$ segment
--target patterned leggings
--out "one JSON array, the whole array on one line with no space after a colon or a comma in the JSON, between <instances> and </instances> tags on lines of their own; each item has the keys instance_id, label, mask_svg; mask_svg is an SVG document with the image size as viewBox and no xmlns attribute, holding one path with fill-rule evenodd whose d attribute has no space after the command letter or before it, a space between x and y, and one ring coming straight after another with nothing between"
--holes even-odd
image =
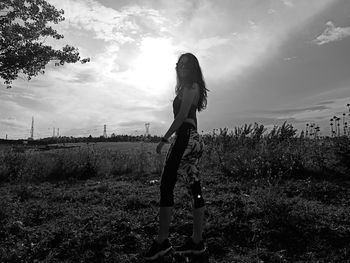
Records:
<instances>
[{"instance_id":1,"label":"patterned leggings","mask_svg":"<svg viewBox=\"0 0 350 263\"><path fill-rule=\"evenodd\" d=\"M195 208L200 208L204 206L204 201L201 190L198 165L203 152L204 143L194 127L190 124L184 122L176 132L175 139L170 146L166 158L161 177L160 192L160 206L174 206L174 198L173 193L178 174L183 179L186 184L188 192L193 196Z\"/></svg>"}]
</instances>

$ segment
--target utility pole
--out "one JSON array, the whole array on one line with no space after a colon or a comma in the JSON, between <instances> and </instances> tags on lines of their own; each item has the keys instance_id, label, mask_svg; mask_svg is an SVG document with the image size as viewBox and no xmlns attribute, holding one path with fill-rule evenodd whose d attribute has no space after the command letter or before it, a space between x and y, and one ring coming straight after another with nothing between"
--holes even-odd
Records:
<instances>
[{"instance_id":1,"label":"utility pole","mask_svg":"<svg viewBox=\"0 0 350 263\"><path fill-rule=\"evenodd\" d=\"M145 135L146 136L150 135L149 134L149 129L150 123L145 123L146 132Z\"/></svg>"},{"instance_id":2,"label":"utility pole","mask_svg":"<svg viewBox=\"0 0 350 263\"><path fill-rule=\"evenodd\" d=\"M30 139L32 139L33 141L34 137L34 118L32 115L32 123L31 128Z\"/></svg>"},{"instance_id":3,"label":"utility pole","mask_svg":"<svg viewBox=\"0 0 350 263\"><path fill-rule=\"evenodd\" d=\"M107 138L106 125L104 125L104 129L103 136L105 138Z\"/></svg>"}]
</instances>

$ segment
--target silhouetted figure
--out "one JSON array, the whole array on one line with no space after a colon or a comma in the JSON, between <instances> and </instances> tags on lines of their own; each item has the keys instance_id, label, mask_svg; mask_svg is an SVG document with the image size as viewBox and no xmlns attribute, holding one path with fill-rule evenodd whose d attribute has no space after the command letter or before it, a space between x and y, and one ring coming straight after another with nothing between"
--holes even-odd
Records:
<instances>
[{"instance_id":1,"label":"silhouetted figure","mask_svg":"<svg viewBox=\"0 0 350 263\"><path fill-rule=\"evenodd\" d=\"M205 206L201 189L198 165L203 152L204 143L197 131L197 127L196 110L200 111L206 108L207 102L207 91L200 66L196 57L192 53L181 54L176 65L177 81L176 90L176 96L173 102L173 106L174 120L170 127L157 147L157 153L161 153L162 146L168 142L168 138L175 132L175 137L167 153L161 177L160 190L159 232L158 237L154 239L148 251L144 252L144 257L149 260L155 259L165 254L172 249L168 236L174 202L173 190L178 176L184 181L189 192L193 199L193 231L192 236L187 238L186 242L181 246L176 248L176 252L180 254L192 253L195 254L201 254L206 250L204 242L202 237Z\"/></svg>"}]
</instances>

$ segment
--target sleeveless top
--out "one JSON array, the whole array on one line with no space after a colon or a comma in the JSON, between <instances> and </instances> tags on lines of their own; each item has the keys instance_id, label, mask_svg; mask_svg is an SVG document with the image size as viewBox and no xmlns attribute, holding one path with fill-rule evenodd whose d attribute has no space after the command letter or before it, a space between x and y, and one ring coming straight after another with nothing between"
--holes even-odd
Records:
<instances>
[{"instance_id":1,"label":"sleeveless top","mask_svg":"<svg viewBox=\"0 0 350 263\"><path fill-rule=\"evenodd\" d=\"M181 104L181 100L177 94L173 102L173 107L174 119L176 116L179 112ZM193 104L192 104L188 114L187 118L190 118L194 120L197 126L196 112L197 106Z\"/></svg>"}]
</instances>

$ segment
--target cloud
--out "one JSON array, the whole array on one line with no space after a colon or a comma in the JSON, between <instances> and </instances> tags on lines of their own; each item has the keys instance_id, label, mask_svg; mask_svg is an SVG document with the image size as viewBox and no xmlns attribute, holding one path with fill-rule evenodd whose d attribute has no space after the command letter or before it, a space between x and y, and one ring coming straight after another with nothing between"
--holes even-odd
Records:
<instances>
[{"instance_id":1,"label":"cloud","mask_svg":"<svg viewBox=\"0 0 350 263\"><path fill-rule=\"evenodd\" d=\"M273 114L290 114L302 112L307 111L318 111L328 109L328 107L322 105L319 105L315 106L302 108L288 109L270 110L261 110L257 111L260 113Z\"/></svg>"},{"instance_id":2,"label":"cloud","mask_svg":"<svg viewBox=\"0 0 350 263\"><path fill-rule=\"evenodd\" d=\"M154 9L136 5L129 5L119 10L103 6L101 3L93 0L84 1L80 0L73 1L67 0L49 0L49 2L55 5L58 9L62 9L66 12L64 14L65 20L56 27L63 29L67 32L70 30L84 30L89 32L93 31L93 38L115 42L121 45L137 41L145 34L159 35L159 32L166 32L170 27L172 22L165 17L161 15L159 11Z\"/></svg>"},{"instance_id":3,"label":"cloud","mask_svg":"<svg viewBox=\"0 0 350 263\"><path fill-rule=\"evenodd\" d=\"M72 79L68 80L68 82L79 83L91 83L96 82L97 78L95 72L91 70L81 70L80 72L76 72Z\"/></svg>"},{"instance_id":4,"label":"cloud","mask_svg":"<svg viewBox=\"0 0 350 263\"><path fill-rule=\"evenodd\" d=\"M258 27L257 23L251 20L249 20L248 23L249 23L249 27L253 30L257 30L258 28Z\"/></svg>"},{"instance_id":5,"label":"cloud","mask_svg":"<svg viewBox=\"0 0 350 263\"><path fill-rule=\"evenodd\" d=\"M0 124L1 126L5 126L5 128L14 128L18 129L18 128L22 129L24 128L28 128L27 125L19 121L15 118L14 117L10 117L6 119L0 119Z\"/></svg>"},{"instance_id":6,"label":"cloud","mask_svg":"<svg viewBox=\"0 0 350 263\"><path fill-rule=\"evenodd\" d=\"M350 36L350 27L336 27L333 22L329 21L326 24L326 28L324 32L315 39L314 38L313 43L318 44L316 45L321 45L332 42L339 41L345 38Z\"/></svg>"},{"instance_id":7,"label":"cloud","mask_svg":"<svg viewBox=\"0 0 350 263\"><path fill-rule=\"evenodd\" d=\"M126 127L139 128L143 126L144 128L145 126L145 122L143 121L126 121L124 122L120 122L118 125L122 127Z\"/></svg>"},{"instance_id":8,"label":"cloud","mask_svg":"<svg viewBox=\"0 0 350 263\"><path fill-rule=\"evenodd\" d=\"M289 7L293 7L294 6L294 2L293 4L292 0L280 0L284 3L283 4Z\"/></svg>"},{"instance_id":9,"label":"cloud","mask_svg":"<svg viewBox=\"0 0 350 263\"><path fill-rule=\"evenodd\" d=\"M288 61L293 60L297 58L296 56L291 56L293 57L287 57L283 58L284 61Z\"/></svg>"},{"instance_id":10,"label":"cloud","mask_svg":"<svg viewBox=\"0 0 350 263\"><path fill-rule=\"evenodd\" d=\"M334 100L329 100L331 101L327 101L319 102L318 105L324 105L336 103L335 102Z\"/></svg>"},{"instance_id":11,"label":"cloud","mask_svg":"<svg viewBox=\"0 0 350 263\"><path fill-rule=\"evenodd\" d=\"M231 39L226 37L214 36L215 37L211 37L198 40L198 44L197 45L198 49L205 50L220 46L220 45L224 45L229 43Z\"/></svg>"},{"instance_id":12,"label":"cloud","mask_svg":"<svg viewBox=\"0 0 350 263\"><path fill-rule=\"evenodd\" d=\"M269 9L268 10L268 14L270 15L276 13L276 10L271 8Z\"/></svg>"},{"instance_id":13,"label":"cloud","mask_svg":"<svg viewBox=\"0 0 350 263\"><path fill-rule=\"evenodd\" d=\"M73 28L80 30L91 31L94 33L94 37L100 39L107 41L115 41L121 44L134 41L134 39L128 34L125 32L137 30L137 26L131 22L127 21L128 15L113 9L105 7L97 2L91 0L87 1L72 1L66 0L64 1L50 0L56 7L65 11L64 16L66 20L62 22L56 27L65 29L67 31Z\"/></svg>"}]
</instances>

